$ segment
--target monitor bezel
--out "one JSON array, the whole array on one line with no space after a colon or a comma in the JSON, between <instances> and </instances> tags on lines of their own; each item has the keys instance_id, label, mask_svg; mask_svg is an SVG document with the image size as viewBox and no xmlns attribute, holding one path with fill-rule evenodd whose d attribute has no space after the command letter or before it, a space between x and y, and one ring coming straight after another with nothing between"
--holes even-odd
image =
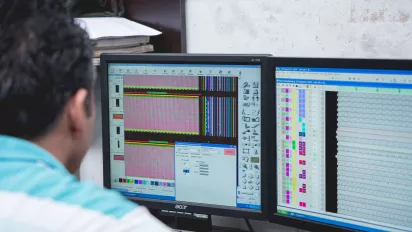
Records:
<instances>
[{"instance_id":1,"label":"monitor bezel","mask_svg":"<svg viewBox=\"0 0 412 232\"><path fill-rule=\"evenodd\" d=\"M264 107L271 98L270 87L267 82L271 78L267 68L267 59L268 55L230 55L208 54L135 54L131 55L119 54L102 54L100 58L101 77L102 125L103 157L103 177L104 187L111 189L110 164L109 120L108 67L108 63L142 63L175 64L221 64L226 65L230 64L237 65L261 65L261 76L262 86L261 93L262 105L261 109L262 113L262 122L269 122L269 115L272 110L270 107ZM267 155L269 127L262 127L262 134L261 175L261 210L239 209L240 208L212 205L208 205L185 202L158 200L130 197L126 198L151 209L165 210L194 213L215 215L264 220L267 212L267 194L266 173ZM180 209L176 211L176 205L183 205L187 206L185 210Z\"/></svg>"},{"instance_id":2,"label":"monitor bezel","mask_svg":"<svg viewBox=\"0 0 412 232\"><path fill-rule=\"evenodd\" d=\"M291 67L324 68L370 69L391 70L412 70L412 60L390 59L361 59L339 58L305 58L283 57L272 57L268 59L268 68L271 72L272 100L273 104L272 119L276 120L277 115L276 114L276 67ZM274 145L269 148L268 162L273 168L266 172L270 175L267 177L269 190L268 197L268 209L267 216L270 222L305 230L312 231L334 231L339 232L358 231L350 228L341 227L329 224L321 223L278 214L277 213L277 161L276 157L277 153L277 131L276 123L273 123L271 130L273 131L274 141Z\"/></svg>"}]
</instances>

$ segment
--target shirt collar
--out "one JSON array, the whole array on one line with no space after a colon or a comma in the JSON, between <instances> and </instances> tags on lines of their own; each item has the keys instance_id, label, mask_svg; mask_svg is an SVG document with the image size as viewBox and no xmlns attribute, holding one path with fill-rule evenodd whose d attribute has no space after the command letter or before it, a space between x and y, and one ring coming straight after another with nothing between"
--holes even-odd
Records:
<instances>
[{"instance_id":1,"label":"shirt collar","mask_svg":"<svg viewBox=\"0 0 412 232\"><path fill-rule=\"evenodd\" d=\"M26 140L21 139L14 137L0 135L0 160L23 161L37 163L42 163L54 169L57 169L64 172L68 172L61 162L56 159L53 155L44 149L37 145L33 143Z\"/></svg>"}]
</instances>

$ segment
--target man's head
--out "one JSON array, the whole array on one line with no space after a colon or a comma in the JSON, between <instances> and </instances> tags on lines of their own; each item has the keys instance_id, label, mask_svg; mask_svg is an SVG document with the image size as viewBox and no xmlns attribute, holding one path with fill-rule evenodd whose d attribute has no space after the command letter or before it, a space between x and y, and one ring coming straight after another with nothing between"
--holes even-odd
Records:
<instances>
[{"instance_id":1,"label":"man's head","mask_svg":"<svg viewBox=\"0 0 412 232\"><path fill-rule=\"evenodd\" d=\"M36 143L52 153L58 159L72 172L78 168L92 141L94 121L93 87L94 79L92 60L93 55L91 43L85 31L80 28L70 16L64 2L60 0L0 0L0 134L22 138Z\"/></svg>"}]
</instances>

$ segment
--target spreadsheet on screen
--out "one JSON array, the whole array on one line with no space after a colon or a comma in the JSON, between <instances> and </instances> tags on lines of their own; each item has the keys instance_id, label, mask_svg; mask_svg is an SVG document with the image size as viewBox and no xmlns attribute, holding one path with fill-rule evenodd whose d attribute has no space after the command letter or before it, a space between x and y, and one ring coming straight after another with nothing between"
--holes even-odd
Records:
<instances>
[{"instance_id":1,"label":"spreadsheet on screen","mask_svg":"<svg viewBox=\"0 0 412 232\"><path fill-rule=\"evenodd\" d=\"M276 67L277 165L277 213L311 221L367 231L411 231L412 225L412 72L400 70L343 69L331 68L282 67Z\"/></svg>"}]
</instances>

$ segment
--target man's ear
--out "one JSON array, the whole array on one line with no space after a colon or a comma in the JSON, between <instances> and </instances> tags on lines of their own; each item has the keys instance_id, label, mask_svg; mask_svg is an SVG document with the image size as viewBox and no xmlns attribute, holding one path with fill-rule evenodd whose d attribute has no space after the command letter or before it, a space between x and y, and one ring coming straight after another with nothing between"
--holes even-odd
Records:
<instances>
[{"instance_id":1,"label":"man's ear","mask_svg":"<svg viewBox=\"0 0 412 232\"><path fill-rule=\"evenodd\" d=\"M70 98L67 110L68 112L68 117L70 129L72 133L75 138L80 138L86 128L86 126L88 115L86 107L85 108L88 95L88 91L85 89L80 89Z\"/></svg>"}]
</instances>

